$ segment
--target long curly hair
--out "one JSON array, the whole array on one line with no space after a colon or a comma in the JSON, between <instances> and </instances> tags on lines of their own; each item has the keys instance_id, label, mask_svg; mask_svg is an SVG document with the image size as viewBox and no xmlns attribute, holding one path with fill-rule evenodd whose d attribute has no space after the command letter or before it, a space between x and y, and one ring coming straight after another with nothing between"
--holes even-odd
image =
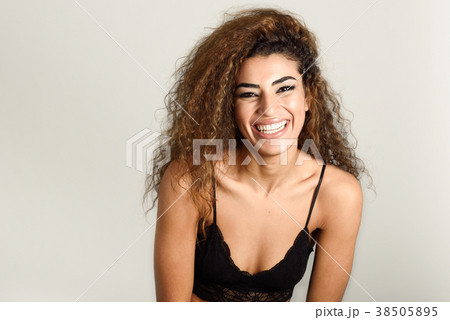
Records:
<instances>
[{"instance_id":1,"label":"long curly hair","mask_svg":"<svg viewBox=\"0 0 450 320\"><path fill-rule=\"evenodd\" d=\"M173 181L180 181L184 177L188 177L192 184L188 191L200 215L198 228L205 238L206 217L212 212L213 201L212 180L214 173L214 161L208 161L201 157L199 163L193 164L193 139L222 139L223 149L228 151L229 139L235 139L237 144L241 143L242 136L236 125L233 108L233 96L235 88L235 77L245 59L256 55L265 56L276 53L283 55L298 62L298 66L309 107L298 141L299 149L307 139L312 139L323 160L353 174L359 181L363 172L372 180L363 163L355 154L355 147L347 140L350 133L350 122L341 116L341 97L333 91L322 75L316 61L318 57L317 41L315 35L307 29L305 23L291 12L264 8L243 10L233 14L227 14L224 22L210 34L201 39L185 58L182 64L175 72L175 82L165 99L168 116L167 126L161 134L166 140L154 152L152 162L152 173L146 175L143 203L152 190L156 191L152 205L146 213L154 207L157 200L162 178L168 166L175 161L181 169ZM205 153L215 153L215 146L204 146ZM166 150L170 150L170 161L162 164L167 156Z\"/></svg>"}]
</instances>

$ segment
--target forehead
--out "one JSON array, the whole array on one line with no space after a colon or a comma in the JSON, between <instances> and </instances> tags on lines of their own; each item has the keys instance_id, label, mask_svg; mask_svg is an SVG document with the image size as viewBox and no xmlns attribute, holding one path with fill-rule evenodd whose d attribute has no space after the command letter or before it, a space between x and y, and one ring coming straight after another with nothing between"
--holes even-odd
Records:
<instances>
[{"instance_id":1,"label":"forehead","mask_svg":"<svg viewBox=\"0 0 450 320\"><path fill-rule=\"evenodd\" d=\"M264 81L271 81L286 76L294 76L296 79L300 77L300 73L298 71L298 63L295 61L287 58L283 55L279 54L272 54L268 56L256 56L245 59L236 76L236 82L247 82L258 83Z\"/></svg>"}]
</instances>

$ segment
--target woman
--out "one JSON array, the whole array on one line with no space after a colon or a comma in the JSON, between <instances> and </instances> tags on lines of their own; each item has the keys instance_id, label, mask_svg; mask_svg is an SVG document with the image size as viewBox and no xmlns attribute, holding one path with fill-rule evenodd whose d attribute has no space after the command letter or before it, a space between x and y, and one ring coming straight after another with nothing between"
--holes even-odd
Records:
<instances>
[{"instance_id":1,"label":"woman","mask_svg":"<svg viewBox=\"0 0 450 320\"><path fill-rule=\"evenodd\" d=\"M349 125L340 115L340 104L315 63L318 53L315 36L292 14L270 9L244 10L234 15L197 44L178 71L178 78L166 101L169 116L166 134L170 139L158 151L154 160L154 174L147 177L145 199L152 189L157 189L158 213L155 240L154 261L157 301L289 301L295 286L303 276L310 253L316 250L306 301L341 301L350 275L362 208L362 192L358 179L366 170L347 140ZM161 166L157 164L166 156L163 150L169 146L171 161ZM198 144L199 139L206 139L211 145Z\"/></svg>"}]
</instances>

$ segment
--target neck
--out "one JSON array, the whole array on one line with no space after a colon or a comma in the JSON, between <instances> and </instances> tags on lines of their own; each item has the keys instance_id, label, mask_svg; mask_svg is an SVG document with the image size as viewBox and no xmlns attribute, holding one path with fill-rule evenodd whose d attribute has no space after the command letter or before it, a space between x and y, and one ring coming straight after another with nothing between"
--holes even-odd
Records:
<instances>
[{"instance_id":1,"label":"neck","mask_svg":"<svg viewBox=\"0 0 450 320\"><path fill-rule=\"evenodd\" d=\"M239 175L247 178L257 191L267 195L267 193L272 194L276 193L282 186L286 186L296 175L294 174L297 166L295 164L301 152L295 145L291 146L281 153L267 154L259 153L260 159L255 158L244 146L238 148L236 156L236 164ZM250 162L246 165L242 164L248 155Z\"/></svg>"}]
</instances>

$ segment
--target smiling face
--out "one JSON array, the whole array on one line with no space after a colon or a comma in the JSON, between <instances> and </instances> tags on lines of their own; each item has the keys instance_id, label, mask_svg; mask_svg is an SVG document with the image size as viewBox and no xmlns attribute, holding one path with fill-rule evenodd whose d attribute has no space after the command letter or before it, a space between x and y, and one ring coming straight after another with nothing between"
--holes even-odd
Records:
<instances>
[{"instance_id":1,"label":"smiling face","mask_svg":"<svg viewBox=\"0 0 450 320\"><path fill-rule=\"evenodd\" d=\"M256 56L246 59L243 63L236 77L236 89L234 97L234 109L236 123L242 135L254 145L261 139L287 138L298 139L305 120L305 114L308 109L305 98L301 77L298 71L298 65L296 61L291 60L280 54L272 54L268 56ZM259 151L270 154L280 154L280 147L276 145L271 146L267 140Z\"/></svg>"}]
</instances>

